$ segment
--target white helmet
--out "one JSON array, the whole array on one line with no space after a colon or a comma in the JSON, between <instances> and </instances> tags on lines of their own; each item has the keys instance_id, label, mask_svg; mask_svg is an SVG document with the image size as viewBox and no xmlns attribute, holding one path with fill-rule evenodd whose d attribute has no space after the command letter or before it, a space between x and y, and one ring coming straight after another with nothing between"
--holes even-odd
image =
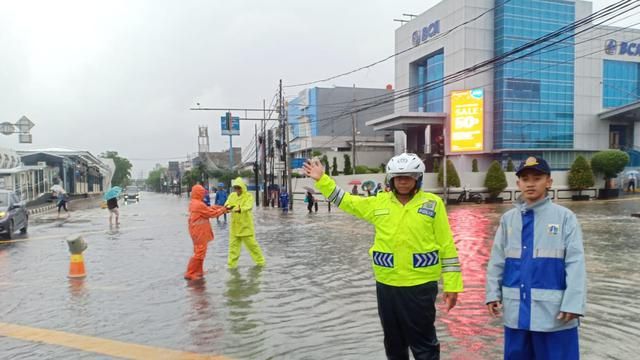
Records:
<instances>
[{"instance_id":1,"label":"white helmet","mask_svg":"<svg viewBox=\"0 0 640 360\"><path fill-rule=\"evenodd\" d=\"M423 162L416 154L410 153L405 153L398 155L391 158L386 167L386 171L390 178L393 178L395 176L414 176L418 175L422 176L425 171L425 166Z\"/></svg>"},{"instance_id":2,"label":"white helmet","mask_svg":"<svg viewBox=\"0 0 640 360\"><path fill-rule=\"evenodd\" d=\"M411 176L417 180L416 186L416 190L421 188L423 175L426 169L423 162L416 154L410 153L402 153L402 154L392 157L386 167L387 176L386 181L394 192L395 190L394 182L391 180L396 176Z\"/></svg>"}]
</instances>

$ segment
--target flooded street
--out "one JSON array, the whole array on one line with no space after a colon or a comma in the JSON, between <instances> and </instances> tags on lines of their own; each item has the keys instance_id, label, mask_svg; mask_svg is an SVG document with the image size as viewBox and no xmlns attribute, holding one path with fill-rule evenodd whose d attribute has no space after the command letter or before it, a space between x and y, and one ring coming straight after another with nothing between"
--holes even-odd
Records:
<instances>
[{"instance_id":1,"label":"flooded street","mask_svg":"<svg viewBox=\"0 0 640 360\"><path fill-rule=\"evenodd\" d=\"M193 248L187 232L187 201L168 195L144 193L141 202L121 207L121 227L109 228L107 211L96 207L72 212L69 220L53 220L51 214L32 219L28 235L0 245L0 322L59 331L157 347L242 359L384 359L381 328L378 319L373 276L367 252L373 240L373 227L334 208L330 214L324 206L317 214L306 215L302 202L296 202L296 212L285 216L273 208L255 210L257 238L268 262L265 269L254 267L247 252L243 250L238 270L226 269L228 227L212 221L216 238L207 252L205 281L188 284L182 277ZM587 315L581 327L581 350L584 359L634 359L640 337L640 281L637 275L640 271L640 219L630 217L630 212L640 212L640 199L607 202L563 203L577 213L583 227L589 284ZM437 324L444 359L499 359L502 355L502 329L500 320L489 317L484 304L485 272L498 219L511 205L450 206L449 215L462 264L465 287L458 306L447 315L440 303ZM1 357L15 359L46 358L110 358L93 352L5 337L0 342ZM90 246L84 254L87 277L83 280L68 280L69 252L64 238L81 232Z\"/></svg>"}]
</instances>

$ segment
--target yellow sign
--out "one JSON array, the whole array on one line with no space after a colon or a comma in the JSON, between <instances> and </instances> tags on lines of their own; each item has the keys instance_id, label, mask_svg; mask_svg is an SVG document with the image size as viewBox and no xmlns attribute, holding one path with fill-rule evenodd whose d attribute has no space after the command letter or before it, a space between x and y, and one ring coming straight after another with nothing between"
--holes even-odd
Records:
<instances>
[{"instance_id":1,"label":"yellow sign","mask_svg":"<svg viewBox=\"0 0 640 360\"><path fill-rule=\"evenodd\" d=\"M455 91L451 92L451 123L450 150L452 153L461 152L479 152L483 151L483 89L471 89L473 90Z\"/></svg>"}]
</instances>

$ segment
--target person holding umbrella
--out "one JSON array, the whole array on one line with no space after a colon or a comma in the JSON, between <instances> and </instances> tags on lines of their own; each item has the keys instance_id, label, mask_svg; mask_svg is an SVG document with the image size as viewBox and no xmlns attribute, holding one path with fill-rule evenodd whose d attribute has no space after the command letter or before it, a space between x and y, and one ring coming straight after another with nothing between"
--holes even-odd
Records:
<instances>
[{"instance_id":1,"label":"person holding umbrella","mask_svg":"<svg viewBox=\"0 0 640 360\"><path fill-rule=\"evenodd\" d=\"M120 225L119 224L119 208L118 204L117 199L121 192L122 188L118 186L114 186L107 191L104 195L104 199L105 199L107 203L107 207L110 214L109 217L109 223L111 227L113 224L113 217L115 214L116 226Z\"/></svg>"}]
</instances>

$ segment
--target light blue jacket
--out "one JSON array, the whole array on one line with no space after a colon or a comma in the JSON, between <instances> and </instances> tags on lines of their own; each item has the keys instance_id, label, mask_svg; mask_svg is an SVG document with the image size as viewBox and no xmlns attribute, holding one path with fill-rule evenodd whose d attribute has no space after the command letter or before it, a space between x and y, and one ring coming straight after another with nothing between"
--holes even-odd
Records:
<instances>
[{"instance_id":1,"label":"light blue jacket","mask_svg":"<svg viewBox=\"0 0 640 360\"><path fill-rule=\"evenodd\" d=\"M584 315L586 300L586 278L585 263L581 229L574 213L567 209L551 202L549 197L529 206L520 200L515 203L515 209L511 209L502 216L495 238L487 271L486 294L486 302L502 301L504 325L509 328L545 332L550 332L573 328L579 325L578 319L567 322L556 319L560 311Z\"/></svg>"}]
</instances>

